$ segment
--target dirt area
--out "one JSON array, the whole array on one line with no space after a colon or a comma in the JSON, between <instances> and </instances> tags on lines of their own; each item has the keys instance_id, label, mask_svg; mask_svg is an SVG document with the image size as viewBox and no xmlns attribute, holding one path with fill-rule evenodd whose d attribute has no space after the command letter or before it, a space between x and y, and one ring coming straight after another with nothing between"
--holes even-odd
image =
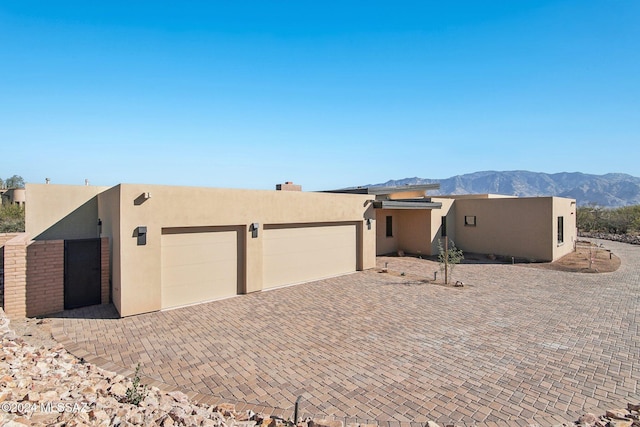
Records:
<instances>
[{"instance_id":1,"label":"dirt area","mask_svg":"<svg viewBox=\"0 0 640 427\"><path fill-rule=\"evenodd\" d=\"M465 252L461 264L512 264L520 266L570 272L593 273L603 273L616 271L621 266L621 260L602 244L598 245L589 241L579 240L576 244L576 251L569 254L554 262L541 262L531 259L499 255L471 253ZM442 284L430 277L419 277L406 274L408 280L423 283ZM409 254L400 256L394 254L388 256L392 259L401 259L406 256L414 258L418 256ZM422 256L426 260L438 263L437 256ZM390 275L403 275L398 271L390 271ZM438 273L438 280L441 281L441 273Z\"/></svg>"},{"instance_id":2,"label":"dirt area","mask_svg":"<svg viewBox=\"0 0 640 427\"><path fill-rule=\"evenodd\" d=\"M445 285L443 280L433 280L429 278L425 278L424 276L403 272L393 270L377 269L379 273L385 274L403 279L405 285L424 285L433 284L445 286L453 286L453 284Z\"/></svg>"},{"instance_id":3,"label":"dirt area","mask_svg":"<svg viewBox=\"0 0 640 427\"><path fill-rule=\"evenodd\" d=\"M525 265L538 268L542 268L561 271L592 273L603 273L616 271L620 266L621 262L619 258L609 250L602 246L599 246L593 243L585 241L578 241L576 244L576 251L565 256L555 262L549 263L525 264Z\"/></svg>"}]
</instances>

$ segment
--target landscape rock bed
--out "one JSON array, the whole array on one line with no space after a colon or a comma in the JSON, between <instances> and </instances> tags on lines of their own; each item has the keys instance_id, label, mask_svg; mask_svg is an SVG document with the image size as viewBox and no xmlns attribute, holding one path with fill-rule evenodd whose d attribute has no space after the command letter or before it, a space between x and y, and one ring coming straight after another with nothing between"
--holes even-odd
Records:
<instances>
[{"instance_id":1,"label":"landscape rock bed","mask_svg":"<svg viewBox=\"0 0 640 427\"><path fill-rule=\"evenodd\" d=\"M614 241L636 245L640 245L640 235L622 234L599 233L593 232L579 232L577 236L582 237L597 239Z\"/></svg>"},{"instance_id":2,"label":"landscape rock bed","mask_svg":"<svg viewBox=\"0 0 640 427\"><path fill-rule=\"evenodd\" d=\"M142 425L149 426L233 426L247 417L235 412L233 405L208 406L192 404L184 393L177 391L166 393L155 387L139 388L142 398L138 406L127 402L129 395L133 389L133 380L83 362L69 353L60 344L50 348L44 345L37 348L28 344L9 328L9 321L0 308L0 337L2 345L0 356L0 424L14 426L114 426Z\"/></svg>"}]
</instances>

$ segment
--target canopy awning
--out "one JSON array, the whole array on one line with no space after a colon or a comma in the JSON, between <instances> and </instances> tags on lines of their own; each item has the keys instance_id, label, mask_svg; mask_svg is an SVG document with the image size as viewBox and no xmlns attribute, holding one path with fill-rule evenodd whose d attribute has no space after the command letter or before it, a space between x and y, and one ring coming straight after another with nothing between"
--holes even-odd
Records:
<instances>
[{"instance_id":1,"label":"canopy awning","mask_svg":"<svg viewBox=\"0 0 640 427\"><path fill-rule=\"evenodd\" d=\"M376 209L419 209L426 210L439 209L442 207L442 203L437 202L433 202L425 200L373 200L373 207Z\"/></svg>"}]
</instances>

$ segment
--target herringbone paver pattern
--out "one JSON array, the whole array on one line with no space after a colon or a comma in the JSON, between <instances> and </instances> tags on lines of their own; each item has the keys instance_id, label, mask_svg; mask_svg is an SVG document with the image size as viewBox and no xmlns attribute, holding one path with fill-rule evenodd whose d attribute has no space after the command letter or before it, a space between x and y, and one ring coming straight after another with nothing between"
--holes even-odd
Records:
<instances>
[{"instance_id":1,"label":"herringbone paver pattern","mask_svg":"<svg viewBox=\"0 0 640 427\"><path fill-rule=\"evenodd\" d=\"M61 321L66 335L86 351L128 368L140 362L146 374L169 384L232 401L247 403L238 409L258 405L290 411L297 396L302 395L303 413L376 420L391 425L432 420L444 423L498 425L554 424L575 419L586 410L601 410L640 400L640 247L606 242L622 260L622 267L614 273L598 274L565 273L514 265L463 264L456 268L453 278L465 282L464 289L422 283L417 277L432 278L438 264L411 258L380 258L392 271L408 273L404 277L370 271L195 306L114 320L112 308L93 308L67 312Z\"/></svg>"}]
</instances>

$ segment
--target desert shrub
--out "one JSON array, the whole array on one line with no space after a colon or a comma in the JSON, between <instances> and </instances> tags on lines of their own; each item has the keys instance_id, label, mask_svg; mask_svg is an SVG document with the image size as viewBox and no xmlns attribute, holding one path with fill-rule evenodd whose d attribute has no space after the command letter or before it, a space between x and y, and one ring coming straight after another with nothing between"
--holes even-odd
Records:
<instances>
[{"instance_id":1,"label":"desert shrub","mask_svg":"<svg viewBox=\"0 0 640 427\"><path fill-rule=\"evenodd\" d=\"M443 246L442 239L438 239L438 247L439 251L438 256L438 260L440 264L440 271L444 272L446 267L448 269L447 274L449 280L456 265L460 263L464 258L463 251L457 248L453 240L449 239L448 244L448 251L445 252L445 250Z\"/></svg>"},{"instance_id":2,"label":"desert shrub","mask_svg":"<svg viewBox=\"0 0 640 427\"><path fill-rule=\"evenodd\" d=\"M23 206L6 204L0 204L0 233L17 232L25 232L25 211Z\"/></svg>"},{"instance_id":3,"label":"desert shrub","mask_svg":"<svg viewBox=\"0 0 640 427\"><path fill-rule=\"evenodd\" d=\"M132 384L126 391L126 395L125 402L137 406L145 399L148 394L147 386L140 385L140 377L139 373L141 368L139 362L135 371L134 376L132 380Z\"/></svg>"},{"instance_id":4,"label":"desert shrub","mask_svg":"<svg viewBox=\"0 0 640 427\"><path fill-rule=\"evenodd\" d=\"M579 230L587 232L602 232L615 234L640 233L640 205L615 208L604 208L596 206L586 206L577 208L577 226Z\"/></svg>"}]
</instances>

